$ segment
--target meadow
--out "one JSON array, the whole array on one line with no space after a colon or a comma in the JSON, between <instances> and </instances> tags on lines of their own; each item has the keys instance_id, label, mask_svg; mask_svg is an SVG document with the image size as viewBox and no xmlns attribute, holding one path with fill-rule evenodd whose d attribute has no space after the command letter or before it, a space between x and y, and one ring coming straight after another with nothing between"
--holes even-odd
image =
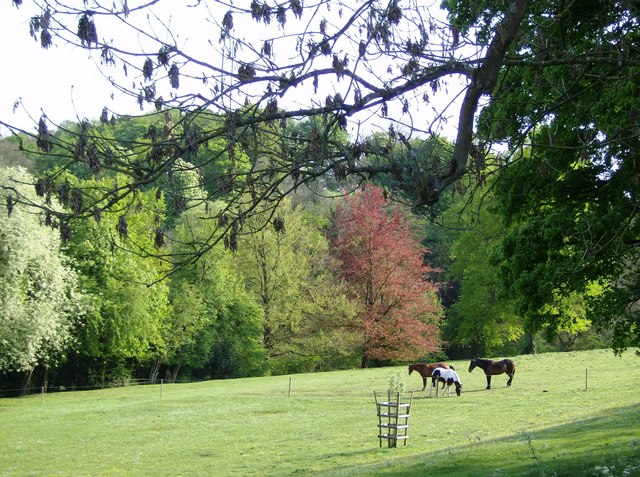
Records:
<instances>
[{"instance_id":1,"label":"meadow","mask_svg":"<svg viewBox=\"0 0 640 477\"><path fill-rule=\"evenodd\" d=\"M463 476L640 475L640 359L632 349L618 358L609 350L513 356L518 368L511 388L506 388L506 376L493 377L492 390L485 390L485 376L479 368L468 374L468 361L451 361L462 377L462 396L431 398L421 390L421 377L407 374L406 366L184 384L132 386L96 391L63 392L0 400L0 475L9 476L210 476L342 475L357 476ZM401 381L409 392L414 391L408 443L395 448L379 447L374 391L385 392L391 381Z\"/></svg>"}]
</instances>

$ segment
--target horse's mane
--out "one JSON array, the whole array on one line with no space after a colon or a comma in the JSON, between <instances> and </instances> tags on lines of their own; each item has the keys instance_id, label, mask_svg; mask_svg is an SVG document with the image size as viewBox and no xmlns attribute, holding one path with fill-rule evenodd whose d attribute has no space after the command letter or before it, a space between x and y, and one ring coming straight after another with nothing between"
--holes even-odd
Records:
<instances>
[{"instance_id":1,"label":"horse's mane","mask_svg":"<svg viewBox=\"0 0 640 477\"><path fill-rule=\"evenodd\" d=\"M495 363L494 362L496 361L488 360L489 359L474 358L473 362L474 361L478 363L487 364Z\"/></svg>"}]
</instances>

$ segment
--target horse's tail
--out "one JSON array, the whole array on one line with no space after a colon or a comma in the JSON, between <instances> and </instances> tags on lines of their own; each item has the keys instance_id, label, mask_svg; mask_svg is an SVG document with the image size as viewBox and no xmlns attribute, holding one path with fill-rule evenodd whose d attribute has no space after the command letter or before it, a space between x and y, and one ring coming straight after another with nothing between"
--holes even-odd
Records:
<instances>
[{"instance_id":1,"label":"horse's tail","mask_svg":"<svg viewBox=\"0 0 640 477\"><path fill-rule=\"evenodd\" d=\"M454 367L450 365L450 367L449 365L450 369L455 371L455 368Z\"/></svg>"},{"instance_id":2,"label":"horse's tail","mask_svg":"<svg viewBox=\"0 0 640 477\"><path fill-rule=\"evenodd\" d=\"M516 366L514 362L510 360L507 360L507 374L512 377L515 373L516 369Z\"/></svg>"}]
</instances>

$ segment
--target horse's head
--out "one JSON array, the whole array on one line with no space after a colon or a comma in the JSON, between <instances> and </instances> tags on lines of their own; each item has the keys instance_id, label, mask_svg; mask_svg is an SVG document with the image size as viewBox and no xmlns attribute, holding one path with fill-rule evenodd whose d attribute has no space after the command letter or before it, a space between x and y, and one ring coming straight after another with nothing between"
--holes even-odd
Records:
<instances>
[{"instance_id":1,"label":"horse's head","mask_svg":"<svg viewBox=\"0 0 640 477\"><path fill-rule=\"evenodd\" d=\"M462 385L459 381L454 382L456 389L456 395L459 396L461 395L461 391Z\"/></svg>"},{"instance_id":2,"label":"horse's head","mask_svg":"<svg viewBox=\"0 0 640 477\"><path fill-rule=\"evenodd\" d=\"M477 362L476 359L472 359L470 363L469 370L467 371L471 372L477 366Z\"/></svg>"}]
</instances>

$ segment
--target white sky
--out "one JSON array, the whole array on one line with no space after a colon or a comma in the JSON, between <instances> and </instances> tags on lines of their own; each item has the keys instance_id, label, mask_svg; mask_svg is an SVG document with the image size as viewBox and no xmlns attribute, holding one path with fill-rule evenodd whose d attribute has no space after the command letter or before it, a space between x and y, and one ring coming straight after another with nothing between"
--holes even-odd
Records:
<instances>
[{"instance_id":1,"label":"white sky","mask_svg":"<svg viewBox=\"0 0 640 477\"><path fill-rule=\"evenodd\" d=\"M113 89L99 74L97 69L85 51L65 45L52 45L49 50L44 50L29 34L29 18L36 12L30 2L25 1L19 9L14 6L10 0L1 0L0 5L0 63L3 72L0 76L0 119L13 125L28 129L34 128L33 118L37 122L43 110L53 122L86 118L98 118L104 105L124 113L139 113L139 108L133 99L115 97L116 101L110 98ZM23 105L13 112L14 104L20 97ZM5 135L8 131L0 126L0 134Z\"/></svg>"}]
</instances>

